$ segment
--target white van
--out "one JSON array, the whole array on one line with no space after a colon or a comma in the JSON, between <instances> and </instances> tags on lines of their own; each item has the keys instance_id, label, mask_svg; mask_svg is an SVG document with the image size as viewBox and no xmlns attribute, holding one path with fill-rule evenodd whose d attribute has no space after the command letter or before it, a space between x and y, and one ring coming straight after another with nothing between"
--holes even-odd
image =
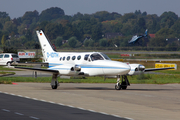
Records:
<instances>
[{"instance_id":1,"label":"white van","mask_svg":"<svg viewBox=\"0 0 180 120\"><path fill-rule=\"evenodd\" d=\"M9 65L13 62L19 62L20 60L17 54L11 53L1 53L0 56L0 65Z\"/></svg>"}]
</instances>

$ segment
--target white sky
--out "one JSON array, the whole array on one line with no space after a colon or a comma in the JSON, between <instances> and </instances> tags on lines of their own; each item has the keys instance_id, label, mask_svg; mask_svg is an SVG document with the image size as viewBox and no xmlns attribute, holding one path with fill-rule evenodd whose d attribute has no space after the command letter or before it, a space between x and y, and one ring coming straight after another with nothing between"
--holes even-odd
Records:
<instances>
[{"instance_id":1,"label":"white sky","mask_svg":"<svg viewBox=\"0 0 180 120\"><path fill-rule=\"evenodd\" d=\"M0 0L0 11L2 12L6 12L10 15L11 19L15 18L22 17L26 11L32 11L36 10L40 13L44 10L51 7L58 7L64 10L65 14L68 15L72 15L77 13L77 12L90 14L94 13L98 11L102 11L115 12L119 13L123 15L125 13L135 12L135 10L141 10L141 13L145 11L149 14L157 14L159 17L163 12L168 11L170 11L175 12L180 18L180 0Z\"/></svg>"}]
</instances>

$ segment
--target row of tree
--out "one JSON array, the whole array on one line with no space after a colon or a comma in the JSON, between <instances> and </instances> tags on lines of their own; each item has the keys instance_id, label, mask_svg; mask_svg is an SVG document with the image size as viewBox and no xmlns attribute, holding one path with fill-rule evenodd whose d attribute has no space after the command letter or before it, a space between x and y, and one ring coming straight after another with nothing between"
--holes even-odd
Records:
<instances>
[{"instance_id":1,"label":"row of tree","mask_svg":"<svg viewBox=\"0 0 180 120\"><path fill-rule=\"evenodd\" d=\"M20 48L34 48L38 41L36 36L35 31L42 29L50 40L59 48L64 47L71 47L75 48L84 46L85 47L114 47L115 44L117 48L118 47L125 47L129 46L128 42L134 34L140 34L144 33L145 29L148 29L148 33L154 34L157 36L154 38L149 38L148 44L142 44L155 47L173 46L177 47L180 43L168 45L170 44L164 41L168 38L180 38L180 20L178 16L173 12L164 12L162 15L158 16L155 14L148 14L145 12L142 13L140 10L137 10L133 13L129 13L122 15L116 12L110 13L106 11L102 11L91 14L84 14L78 13L72 16L65 15L64 11L60 8L56 7L52 7L43 11L39 14L38 10L25 12L25 13L22 17L11 19L9 15L5 12L0 12L0 30L1 46L6 46ZM122 35L109 39L105 37L105 33L119 33Z\"/></svg>"}]
</instances>

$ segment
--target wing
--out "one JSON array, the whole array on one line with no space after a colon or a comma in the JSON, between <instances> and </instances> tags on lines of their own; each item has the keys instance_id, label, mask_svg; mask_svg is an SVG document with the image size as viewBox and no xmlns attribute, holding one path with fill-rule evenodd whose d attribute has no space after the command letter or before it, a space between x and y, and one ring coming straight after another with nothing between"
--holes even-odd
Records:
<instances>
[{"instance_id":1,"label":"wing","mask_svg":"<svg viewBox=\"0 0 180 120\"><path fill-rule=\"evenodd\" d=\"M163 70L174 69L174 67L170 67L168 68L153 68L145 69L144 72L155 71L159 70Z\"/></svg>"},{"instance_id":2,"label":"wing","mask_svg":"<svg viewBox=\"0 0 180 120\"><path fill-rule=\"evenodd\" d=\"M147 72L161 70L165 70L176 69L174 67L162 68L151 68L145 69L145 66L144 66L140 64L129 64L131 68L130 73L129 71L128 75L137 75L142 73L143 72Z\"/></svg>"},{"instance_id":3,"label":"wing","mask_svg":"<svg viewBox=\"0 0 180 120\"><path fill-rule=\"evenodd\" d=\"M15 67L13 68L23 70L36 71L43 72L55 74L58 74L70 76L77 76L75 75L79 76L77 75L85 76L89 76L89 74L79 71L73 70L73 72L71 67L71 69L69 68L60 68L58 69L60 70L55 70L59 68L50 69L45 69L37 68L33 68L19 67ZM73 69L77 69L75 66Z\"/></svg>"},{"instance_id":4,"label":"wing","mask_svg":"<svg viewBox=\"0 0 180 120\"><path fill-rule=\"evenodd\" d=\"M18 67L13 67L16 69L26 70L33 71L38 71L43 72L50 73L54 74L52 73L56 74L59 74L59 71L57 70L46 69L36 68L32 68Z\"/></svg>"}]
</instances>

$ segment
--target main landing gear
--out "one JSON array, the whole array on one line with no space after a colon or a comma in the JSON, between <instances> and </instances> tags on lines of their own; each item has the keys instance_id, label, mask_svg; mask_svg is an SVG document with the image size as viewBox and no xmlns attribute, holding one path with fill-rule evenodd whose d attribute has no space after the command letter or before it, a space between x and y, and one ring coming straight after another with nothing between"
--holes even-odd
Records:
<instances>
[{"instance_id":1,"label":"main landing gear","mask_svg":"<svg viewBox=\"0 0 180 120\"><path fill-rule=\"evenodd\" d=\"M52 89L57 89L57 88L59 85L57 78L58 74L53 74L51 84Z\"/></svg>"},{"instance_id":2,"label":"main landing gear","mask_svg":"<svg viewBox=\"0 0 180 120\"><path fill-rule=\"evenodd\" d=\"M118 90L123 89L127 89L127 86L130 86L130 84L126 75L124 75L122 76L122 80L120 80L121 76L119 75L117 75L117 83L115 85L115 89Z\"/></svg>"}]
</instances>

